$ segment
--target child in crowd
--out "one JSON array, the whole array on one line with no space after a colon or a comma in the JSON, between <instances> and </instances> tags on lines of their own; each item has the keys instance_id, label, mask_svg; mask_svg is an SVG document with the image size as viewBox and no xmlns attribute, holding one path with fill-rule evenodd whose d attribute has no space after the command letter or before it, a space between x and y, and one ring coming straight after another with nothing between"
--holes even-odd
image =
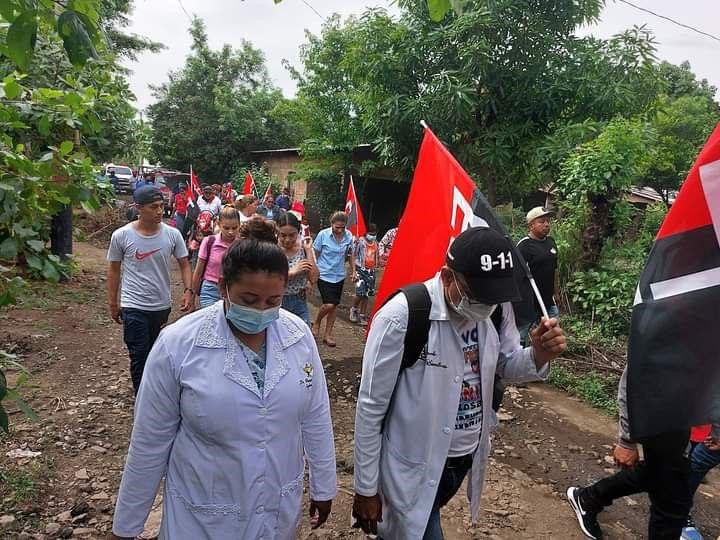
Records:
<instances>
[{"instance_id":1,"label":"child in crowd","mask_svg":"<svg viewBox=\"0 0 720 540\"><path fill-rule=\"evenodd\" d=\"M365 236L357 239L353 248L353 256L355 260L356 272L354 279L356 295L350 313L350 322L359 323L363 326L367 326L368 304L368 299L375 294L375 272L379 262L379 252L377 240L377 226L373 223L369 223Z\"/></svg>"}]
</instances>

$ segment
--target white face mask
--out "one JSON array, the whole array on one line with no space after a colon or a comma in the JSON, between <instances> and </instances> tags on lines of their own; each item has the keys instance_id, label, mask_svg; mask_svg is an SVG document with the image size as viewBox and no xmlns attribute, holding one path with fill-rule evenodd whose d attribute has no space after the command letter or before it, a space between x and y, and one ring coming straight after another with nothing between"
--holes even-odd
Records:
<instances>
[{"instance_id":1,"label":"white face mask","mask_svg":"<svg viewBox=\"0 0 720 540\"><path fill-rule=\"evenodd\" d=\"M476 302L471 302L468 298L460 289L455 276L453 276L455 286L461 297L460 303L456 304L450 302L452 309L460 316L468 320L479 322L488 320L498 305L492 305Z\"/></svg>"}]
</instances>

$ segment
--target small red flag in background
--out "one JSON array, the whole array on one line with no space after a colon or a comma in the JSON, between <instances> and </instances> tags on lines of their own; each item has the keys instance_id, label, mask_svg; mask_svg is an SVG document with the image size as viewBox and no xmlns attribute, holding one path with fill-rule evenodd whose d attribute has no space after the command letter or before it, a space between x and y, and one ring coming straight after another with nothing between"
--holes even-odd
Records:
<instances>
[{"instance_id":1,"label":"small red flag in background","mask_svg":"<svg viewBox=\"0 0 720 540\"><path fill-rule=\"evenodd\" d=\"M242 193L244 195L251 195L258 196L257 191L256 185L253 177L249 170L246 174L245 180Z\"/></svg>"},{"instance_id":2,"label":"small red flag in background","mask_svg":"<svg viewBox=\"0 0 720 540\"><path fill-rule=\"evenodd\" d=\"M350 179L345 208L345 212L348 217L347 228L352 234L356 238L364 236L366 232L366 227L363 215L356 194L352 177Z\"/></svg>"},{"instance_id":3,"label":"small red flag in background","mask_svg":"<svg viewBox=\"0 0 720 540\"><path fill-rule=\"evenodd\" d=\"M678 431L714 421L720 423L720 357L714 332L720 315L720 124L718 124L700 153L660 229L640 279L632 314L630 337L628 347L628 377L627 396L631 435L637 439L672 431Z\"/></svg>"},{"instance_id":4,"label":"small red flag in background","mask_svg":"<svg viewBox=\"0 0 720 540\"><path fill-rule=\"evenodd\" d=\"M199 182L198 178L196 174L193 170L191 165L190 172L191 177L187 192L188 200L193 201L202 195L202 189Z\"/></svg>"}]
</instances>

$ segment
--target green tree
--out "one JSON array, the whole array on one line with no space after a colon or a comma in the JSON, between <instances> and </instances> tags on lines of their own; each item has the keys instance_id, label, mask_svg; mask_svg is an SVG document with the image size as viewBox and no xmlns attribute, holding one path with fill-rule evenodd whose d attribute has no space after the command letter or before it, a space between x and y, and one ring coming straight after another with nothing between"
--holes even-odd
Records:
<instances>
[{"instance_id":1,"label":"green tree","mask_svg":"<svg viewBox=\"0 0 720 540\"><path fill-rule=\"evenodd\" d=\"M343 24L336 19L327 22L320 37L309 36L301 56L305 68L299 80L299 92L309 103L310 132L323 132L331 148L359 142L371 142L383 161L402 170L400 176L407 177L414 164L421 130L419 120L425 119L475 178L482 182L489 200L517 198L544 181L537 159L537 149L555 129L568 123L581 123L590 118L606 122L616 115L643 110L655 99L659 84L653 61L653 38L643 29L634 29L608 40L576 37L575 28L598 17L600 0L519 2L508 0L489 3L480 1L466 1L461 14L448 14L440 25L430 20L424 0L401 0L401 16L397 21L381 10L371 10L358 19L351 18Z\"/></svg>"},{"instance_id":2,"label":"green tree","mask_svg":"<svg viewBox=\"0 0 720 540\"><path fill-rule=\"evenodd\" d=\"M286 146L295 142L282 110L287 104L280 91L271 85L264 62L263 54L245 40L237 50L227 45L216 51L209 49L205 28L201 20L195 18L190 30L193 40L192 50L183 69L170 75L169 80L153 90L157 101L147 109L153 128L152 152L164 165L181 170L188 170L192 165L202 179L214 182L229 179L240 162L246 161L248 152L256 149Z\"/></svg>"},{"instance_id":3,"label":"green tree","mask_svg":"<svg viewBox=\"0 0 720 540\"><path fill-rule=\"evenodd\" d=\"M671 194L679 189L696 157L710 133L720 119L720 112L715 102L710 100L704 95L686 95L678 98L662 97L657 106L657 110L651 119L651 123L658 135L652 163L647 172L638 182L643 185L652 187L662 196L665 203L669 205Z\"/></svg>"},{"instance_id":4,"label":"green tree","mask_svg":"<svg viewBox=\"0 0 720 540\"><path fill-rule=\"evenodd\" d=\"M598 264L604 244L616 233L618 228L616 208L627 190L646 174L654 158L652 151L647 151L657 145L657 135L654 129L644 121L618 118L608 123L596 138L578 147L564 162L557 183L557 188L564 205L578 212L586 211L585 220L581 225L582 235L580 256L577 263L581 269L586 270Z\"/></svg>"}]
</instances>

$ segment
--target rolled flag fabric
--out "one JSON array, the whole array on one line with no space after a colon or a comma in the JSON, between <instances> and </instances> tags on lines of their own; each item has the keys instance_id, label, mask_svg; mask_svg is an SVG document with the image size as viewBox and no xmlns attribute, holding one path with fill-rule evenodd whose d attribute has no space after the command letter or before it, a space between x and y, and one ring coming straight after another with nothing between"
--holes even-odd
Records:
<instances>
[{"instance_id":1,"label":"rolled flag fabric","mask_svg":"<svg viewBox=\"0 0 720 540\"><path fill-rule=\"evenodd\" d=\"M714 334L720 315L720 124L718 124L700 153L660 229L640 279L632 314L630 338L628 348L628 375L627 398L631 435L636 440L670 431L680 430L720 420L720 356Z\"/></svg>"}]
</instances>

